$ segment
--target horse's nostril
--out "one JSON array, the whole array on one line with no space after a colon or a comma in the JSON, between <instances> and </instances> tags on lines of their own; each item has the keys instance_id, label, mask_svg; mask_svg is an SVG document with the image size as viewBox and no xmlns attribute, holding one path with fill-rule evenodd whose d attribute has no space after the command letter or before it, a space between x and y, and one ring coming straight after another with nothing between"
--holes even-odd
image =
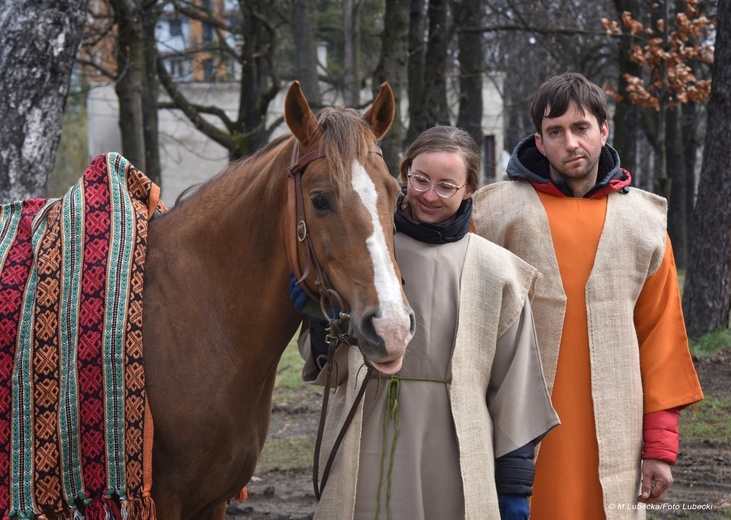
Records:
<instances>
[{"instance_id":1,"label":"horse's nostril","mask_svg":"<svg viewBox=\"0 0 731 520\"><path fill-rule=\"evenodd\" d=\"M372 343L377 343L381 340L376 330L376 327L374 321L376 318L376 314L372 312L365 314L362 320L361 332L368 341Z\"/></svg>"},{"instance_id":2,"label":"horse's nostril","mask_svg":"<svg viewBox=\"0 0 731 520\"><path fill-rule=\"evenodd\" d=\"M386 354L386 344L379 334L376 327L377 319L375 313L370 312L362 316L359 322L359 326L356 327L356 332L358 339L358 343L363 354L370 358L374 356L380 357Z\"/></svg>"},{"instance_id":3,"label":"horse's nostril","mask_svg":"<svg viewBox=\"0 0 731 520\"><path fill-rule=\"evenodd\" d=\"M410 327L410 333L413 335L415 332L415 314L412 309L409 313Z\"/></svg>"}]
</instances>

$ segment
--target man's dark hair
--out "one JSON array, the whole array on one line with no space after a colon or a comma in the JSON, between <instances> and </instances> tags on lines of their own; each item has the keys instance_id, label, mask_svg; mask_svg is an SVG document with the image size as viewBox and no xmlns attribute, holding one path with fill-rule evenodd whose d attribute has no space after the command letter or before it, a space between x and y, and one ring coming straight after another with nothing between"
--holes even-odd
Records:
<instances>
[{"instance_id":1,"label":"man's dark hair","mask_svg":"<svg viewBox=\"0 0 731 520\"><path fill-rule=\"evenodd\" d=\"M567 72L560 75L552 77L541 85L536 92L531 109L531 116L537 132L541 134L541 125L544 117L554 118L563 115L568 109L570 102L574 102L583 114L587 110L595 116L600 126L607 120L607 104L606 100L607 94L597 85L589 81L580 73Z\"/></svg>"}]
</instances>

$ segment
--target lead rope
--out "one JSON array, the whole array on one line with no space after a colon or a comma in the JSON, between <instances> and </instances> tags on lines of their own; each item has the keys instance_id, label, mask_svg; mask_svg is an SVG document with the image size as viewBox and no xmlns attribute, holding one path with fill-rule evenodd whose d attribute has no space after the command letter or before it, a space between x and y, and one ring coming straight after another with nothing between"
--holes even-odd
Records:
<instances>
[{"instance_id":1,"label":"lead rope","mask_svg":"<svg viewBox=\"0 0 731 520\"><path fill-rule=\"evenodd\" d=\"M398 423L398 417L400 381L396 376L389 379L386 390L386 401L384 409L384 415L382 433L383 445L380 464L379 481L377 492L377 501L376 520L379 520L381 505L381 492L383 481L383 476L385 459L387 448L387 429L389 417L394 421L394 435L392 441L387 478L386 502L387 514L387 520L391 519L390 497L392 469L396 443L399 434Z\"/></svg>"},{"instance_id":2,"label":"lead rope","mask_svg":"<svg viewBox=\"0 0 731 520\"><path fill-rule=\"evenodd\" d=\"M334 443L324 469L321 481L318 485L319 463L322 441L329 399L334 352L341 341L349 346L353 345L347 340L348 336L341 331L340 326L349 316L342 311L338 320L328 318L329 323L327 339L328 345L328 351L326 373L326 379L321 412L316 441L313 465L313 486L316 499L319 501L326 484L334 459L366 390L367 385L373 373L373 369L369 367L353 404L350 409L342 427Z\"/></svg>"},{"instance_id":3,"label":"lead rope","mask_svg":"<svg viewBox=\"0 0 731 520\"><path fill-rule=\"evenodd\" d=\"M328 333L326 339L328 345L328 349L326 367L326 378L320 417L316 440L313 464L313 486L316 499L319 501L322 489L324 489L324 481L322 487L318 484L319 474L319 461L323 434L329 399L334 353L338 344L337 336L332 334L333 330L332 322L327 329ZM323 475L323 480L325 479L325 475Z\"/></svg>"},{"instance_id":4,"label":"lead rope","mask_svg":"<svg viewBox=\"0 0 731 520\"><path fill-rule=\"evenodd\" d=\"M381 493L388 440L387 429L389 417L393 420L394 426L394 433L391 446L387 476L386 499L386 506L387 520L391 520L391 509L390 504L392 481L392 473L395 455L396 442L399 435L398 417L399 419L399 407L400 381L413 381L434 382L448 384L452 382L448 380L435 379L429 378L407 377L391 376L387 385L386 394L386 399L382 432L383 444L380 466L379 481L377 492L377 499L376 520L379 519L381 507Z\"/></svg>"}]
</instances>

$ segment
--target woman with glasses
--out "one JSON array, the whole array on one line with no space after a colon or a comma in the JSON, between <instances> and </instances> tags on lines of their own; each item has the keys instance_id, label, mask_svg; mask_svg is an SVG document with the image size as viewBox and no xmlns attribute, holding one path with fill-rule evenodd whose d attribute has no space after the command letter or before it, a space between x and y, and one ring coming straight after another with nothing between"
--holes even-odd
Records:
<instances>
[{"instance_id":1,"label":"woman with glasses","mask_svg":"<svg viewBox=\"0 0 731 520\"><path fill-rule=\"evenodd\" d=\"M527 519L533 479L534 446L558 421L545 385L529 302L537 272L508 251L470 232L473 191L477 190L480 166L479 150L473 138L462 129L440 125L421 134L406 151L399 170L405 185L396 212L396 255L404 282L404 290L416 316L416 332L406 352L402 369L395 376L371 376L364 397L336 455L315 518L330 519ZM322 469L366 370L357 348L339 347L334 371L338 386L331 403L320 465ZM321 325L302 334L299 345L306 362L303 374L304 381L323 383L321 360L325 349Z\"/></svg>"}]
</instances>

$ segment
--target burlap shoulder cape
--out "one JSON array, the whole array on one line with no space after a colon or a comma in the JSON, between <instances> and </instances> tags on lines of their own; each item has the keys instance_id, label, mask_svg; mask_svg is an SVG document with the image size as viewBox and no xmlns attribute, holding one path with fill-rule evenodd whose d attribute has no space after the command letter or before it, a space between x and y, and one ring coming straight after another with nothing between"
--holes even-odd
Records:
<instances>
[{"instance_id":1,"label":"burlap shoulder cape","mask_svg":"<svg viewBox=\"0 0 731 520\"><path fill-rule=\"evenodd\" d=\"M599 459L599 474L607 519L645 518L645 509L620 510L611 508L610 504L635 504L640 489L643 412L643 386L637 334L634 318L634 307L647 279L657 271L665 254L667 201L656 195L634 188L625 193L613 193L608 196L605 221L591 273L585 288L592 389ZM548 386L552 392L557 367L567 300L555 253L547 214L533 185L518 180L495 183L480 189L475 195L475 210L473 216L476 233L505 247L536 267L542 275L537 284L533 308L541 355Z\"/></svg>"},{"instance_id":2,"label":"burlap shoulder cape","mask_svg":"<svg viewBox=\"0 0 731 520\"><path fill-rule=\"evenodd\" d=\"M3 518L35 518L53 511L59 518L113 518L148 519L156 517L150 493L151 475L152 423L145 392L142 340L142 297L148 221L155 210L165 210L159 199L159 188L117 153L95 158L79 181L60 199L33 199L0 206L0 513Z\"/></svg>"}]
</instances>

